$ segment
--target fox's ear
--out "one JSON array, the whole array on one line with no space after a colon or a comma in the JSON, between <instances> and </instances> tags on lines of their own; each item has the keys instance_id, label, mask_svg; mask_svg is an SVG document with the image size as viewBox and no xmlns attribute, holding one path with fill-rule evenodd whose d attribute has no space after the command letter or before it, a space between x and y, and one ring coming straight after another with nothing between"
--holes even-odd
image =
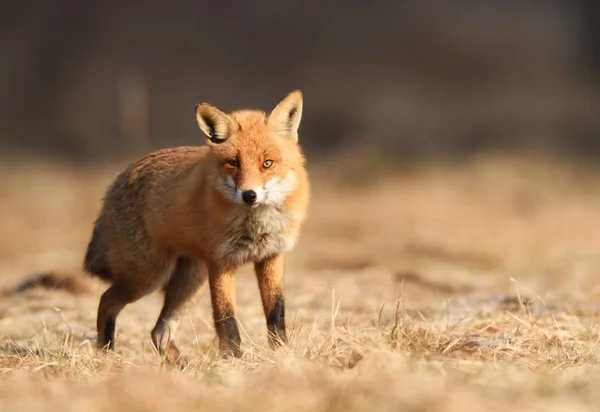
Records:
<instances>
[{"instance_id":1,"label":"fox's ear","mask_svg":"<svg viewBox=\"0 0 600 412\"><path fill-rule=\"evenodd\" d=\"M235 123L233 119L227 114L207 103L203 103L196 105L195 109L197 121L200 128L206 135L209 141L215 144L221 143L227 140L230 136L233 130Z\"/></svg>"},{"instance_id":2,"label":"fox's ear","mask_svg":"<svg viewBox=\"0 0 600 412\"><path fill-rule=\"evenodd\" d=\"M268 122L269 127L278 135L284 138L293 140L294 142L298 140L298 130L302 116L303 102L303 96L301 90L294 90L281 100L271 112L269 115Z\"/></svg>"}]
</instances>

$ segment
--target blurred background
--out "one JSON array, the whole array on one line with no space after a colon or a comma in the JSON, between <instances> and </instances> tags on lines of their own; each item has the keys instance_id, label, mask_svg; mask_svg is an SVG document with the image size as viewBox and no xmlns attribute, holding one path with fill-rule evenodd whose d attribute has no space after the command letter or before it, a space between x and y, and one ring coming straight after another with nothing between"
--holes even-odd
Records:
<instances>
[{"instance_id":1,"label":"blurred background","mask_svg":"<svg viewBox=\"0 0 600 412\"><path fill-rule=\"evenodd\" d=\"M332 309L331 288L359 323L369 323L386 302L391 320L400 289L407 307L446 316L446 309L437 310L448 296L468 297L478 293L489 301L490 291L512 293L516 284L553 302L590 302L595 312L600 298L600 172L596 160L600 154L600 0L483 0L327 1L304 0L204 1L25 0L4 2L0 19L0 264L0 285L18 286L5 294L0 310L0 335L23 339L40 332L40 316L44 317L44 330L64 327L63 314L82 336L93 333L99 294L107 287L80 274L82 261L106 187L125 164L149 151L164 147L206 143L195 121L194 105L207 101L225 110L252 108L269 110L292 89L302 89L306 101L299 136L307 155L313 193L308 219L295 249L286 258L290 317L327 320ZM127 308L119 323L132 348L144 337L161 305L158 297ZM244 319L262 336L264 320L254 276L239 276L239 299ZM30 287L61 288L41 274L59 270L70 281L91 284L91 292L78 301L57 293L21 294ZM203 299L193 318L204 323L202 342L211 342L210 300ZM183 330L182 341L193 342L193 333ZM38 281L19 284L29 274Z\"/></svg>"},{"instance_id":2,"label":"blurred background","mask_svg":"<svg viewBox=\"0 0 600 412\"><path fill-rule=\"evenodd\" d=\"M0 27L0 150L8 154L54 156L73 163L122 158L161 147L204 142L193 116L194 105L205 100L229 111L243 106L268 110L285 94L296 87L305 93L305 113L300 134L306 150L315 158L359 144L399 159L426 156L458 157L482 150L515 150L525 148L563 153L592 155L600 152L600 7L596 0L462 0L450 1L422 0L366 2L362 1L260 0L249 2L184 1L166 2L126 2L110 0L4 1Z\"/></svg>"}]
</instances>

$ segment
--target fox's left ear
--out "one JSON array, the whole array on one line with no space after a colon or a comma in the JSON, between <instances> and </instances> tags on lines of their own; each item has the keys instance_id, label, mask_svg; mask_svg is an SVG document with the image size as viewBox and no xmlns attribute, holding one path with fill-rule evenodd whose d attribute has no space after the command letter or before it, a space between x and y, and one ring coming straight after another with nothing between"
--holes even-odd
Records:
<instances>
[{"instance_id":1,"label":"fox's left ear","mask_svg":"<svg viewBox=\"0 0 600 412\"><path fill-rule=\"evenodd\" d=\"M303 96L301 90L294 90L279 102L269 115L268 120L268 125L277 135L294 141L295 143L298 139L298 130L302 116L303 102Z\"/></svg>"}]
</instances>

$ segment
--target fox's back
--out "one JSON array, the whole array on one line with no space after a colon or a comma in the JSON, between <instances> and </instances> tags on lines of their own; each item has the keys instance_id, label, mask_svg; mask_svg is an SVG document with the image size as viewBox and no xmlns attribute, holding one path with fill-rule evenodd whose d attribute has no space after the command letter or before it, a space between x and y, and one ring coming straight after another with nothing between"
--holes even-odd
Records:
<instances>
[{"instance_id":1,"label":"fox's back","mask_svg":"<svg viewBox=\"0 0 600 412\"><path fill-rule=\"evenodd\" d=\"M206 146L183 146L158 150L143 157L129 165L124 171L119 174L108 191L105 206L109 206L111 196L122 194L134 194L136 202L146 200L149 195L153 195L155 190L163 188L168 188L177 183L178 179L184 177L201 164L210 149Z\"/></svg>"},{"instance_id":2,"label":"fox's back","mask_svg":"<svg viewBox=\"0 0 600 412\"><path fill-rule=\"evenodd\" d=\"M112 277L110 268L116 266L129 266L128 260L132 264L147 255L152 248L153 241L150 237L152 222L161 223L160 214L172 207L177 197L174 192L181 189L204 160L209 148L205 146L184 146L158 150L147 155L132 163L116 177L106 192L100 213L96 221L85 259L85 266L90 272L108 280Z\"/></svg>"}]
</instances>

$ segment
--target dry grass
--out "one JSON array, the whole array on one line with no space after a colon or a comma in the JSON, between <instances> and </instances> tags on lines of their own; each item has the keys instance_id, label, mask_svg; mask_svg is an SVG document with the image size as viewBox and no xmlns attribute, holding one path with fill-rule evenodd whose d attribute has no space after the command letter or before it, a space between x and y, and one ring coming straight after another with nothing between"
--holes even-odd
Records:
<instances>
[{"instance_id":1,"label":"dry grass","mask_svg":"<svg viewBox=\"0 0 600 412\"><path fill-rule=\"evenodd\" d=\"M0 233L0 284L8 290L0 305L0 410L113 410L280 410L301 411L404 410L458 411L469 410L592 410L599 402L598 331L600 251L600 173L555 161L488 157L453 166L429 165L416 170L378 173L365 180L363 171L346 172L343 180L332 179L331 164L313 168L314 199L311 215L297 249L289 256L287 284L289 347L275 352L266 348L266 334L257 287L248 266L239 273L238 300L245 354L241 360L217 360L208 295L186 315L178 336L181 348L193 361L181 371L161 365L150 344L148 335L162 304L159 296L150 296L126 308L117 322L117 354L101 355L94 350L96 306L104 286L77 273L103 190L118 169L78 170L62 165L5 163L0 168L5 177L0 185ZM75 274L82 287L70 290L34 287L19 292L14 289L28 274L49 269Z\"/></svg>"}]
</instances>

